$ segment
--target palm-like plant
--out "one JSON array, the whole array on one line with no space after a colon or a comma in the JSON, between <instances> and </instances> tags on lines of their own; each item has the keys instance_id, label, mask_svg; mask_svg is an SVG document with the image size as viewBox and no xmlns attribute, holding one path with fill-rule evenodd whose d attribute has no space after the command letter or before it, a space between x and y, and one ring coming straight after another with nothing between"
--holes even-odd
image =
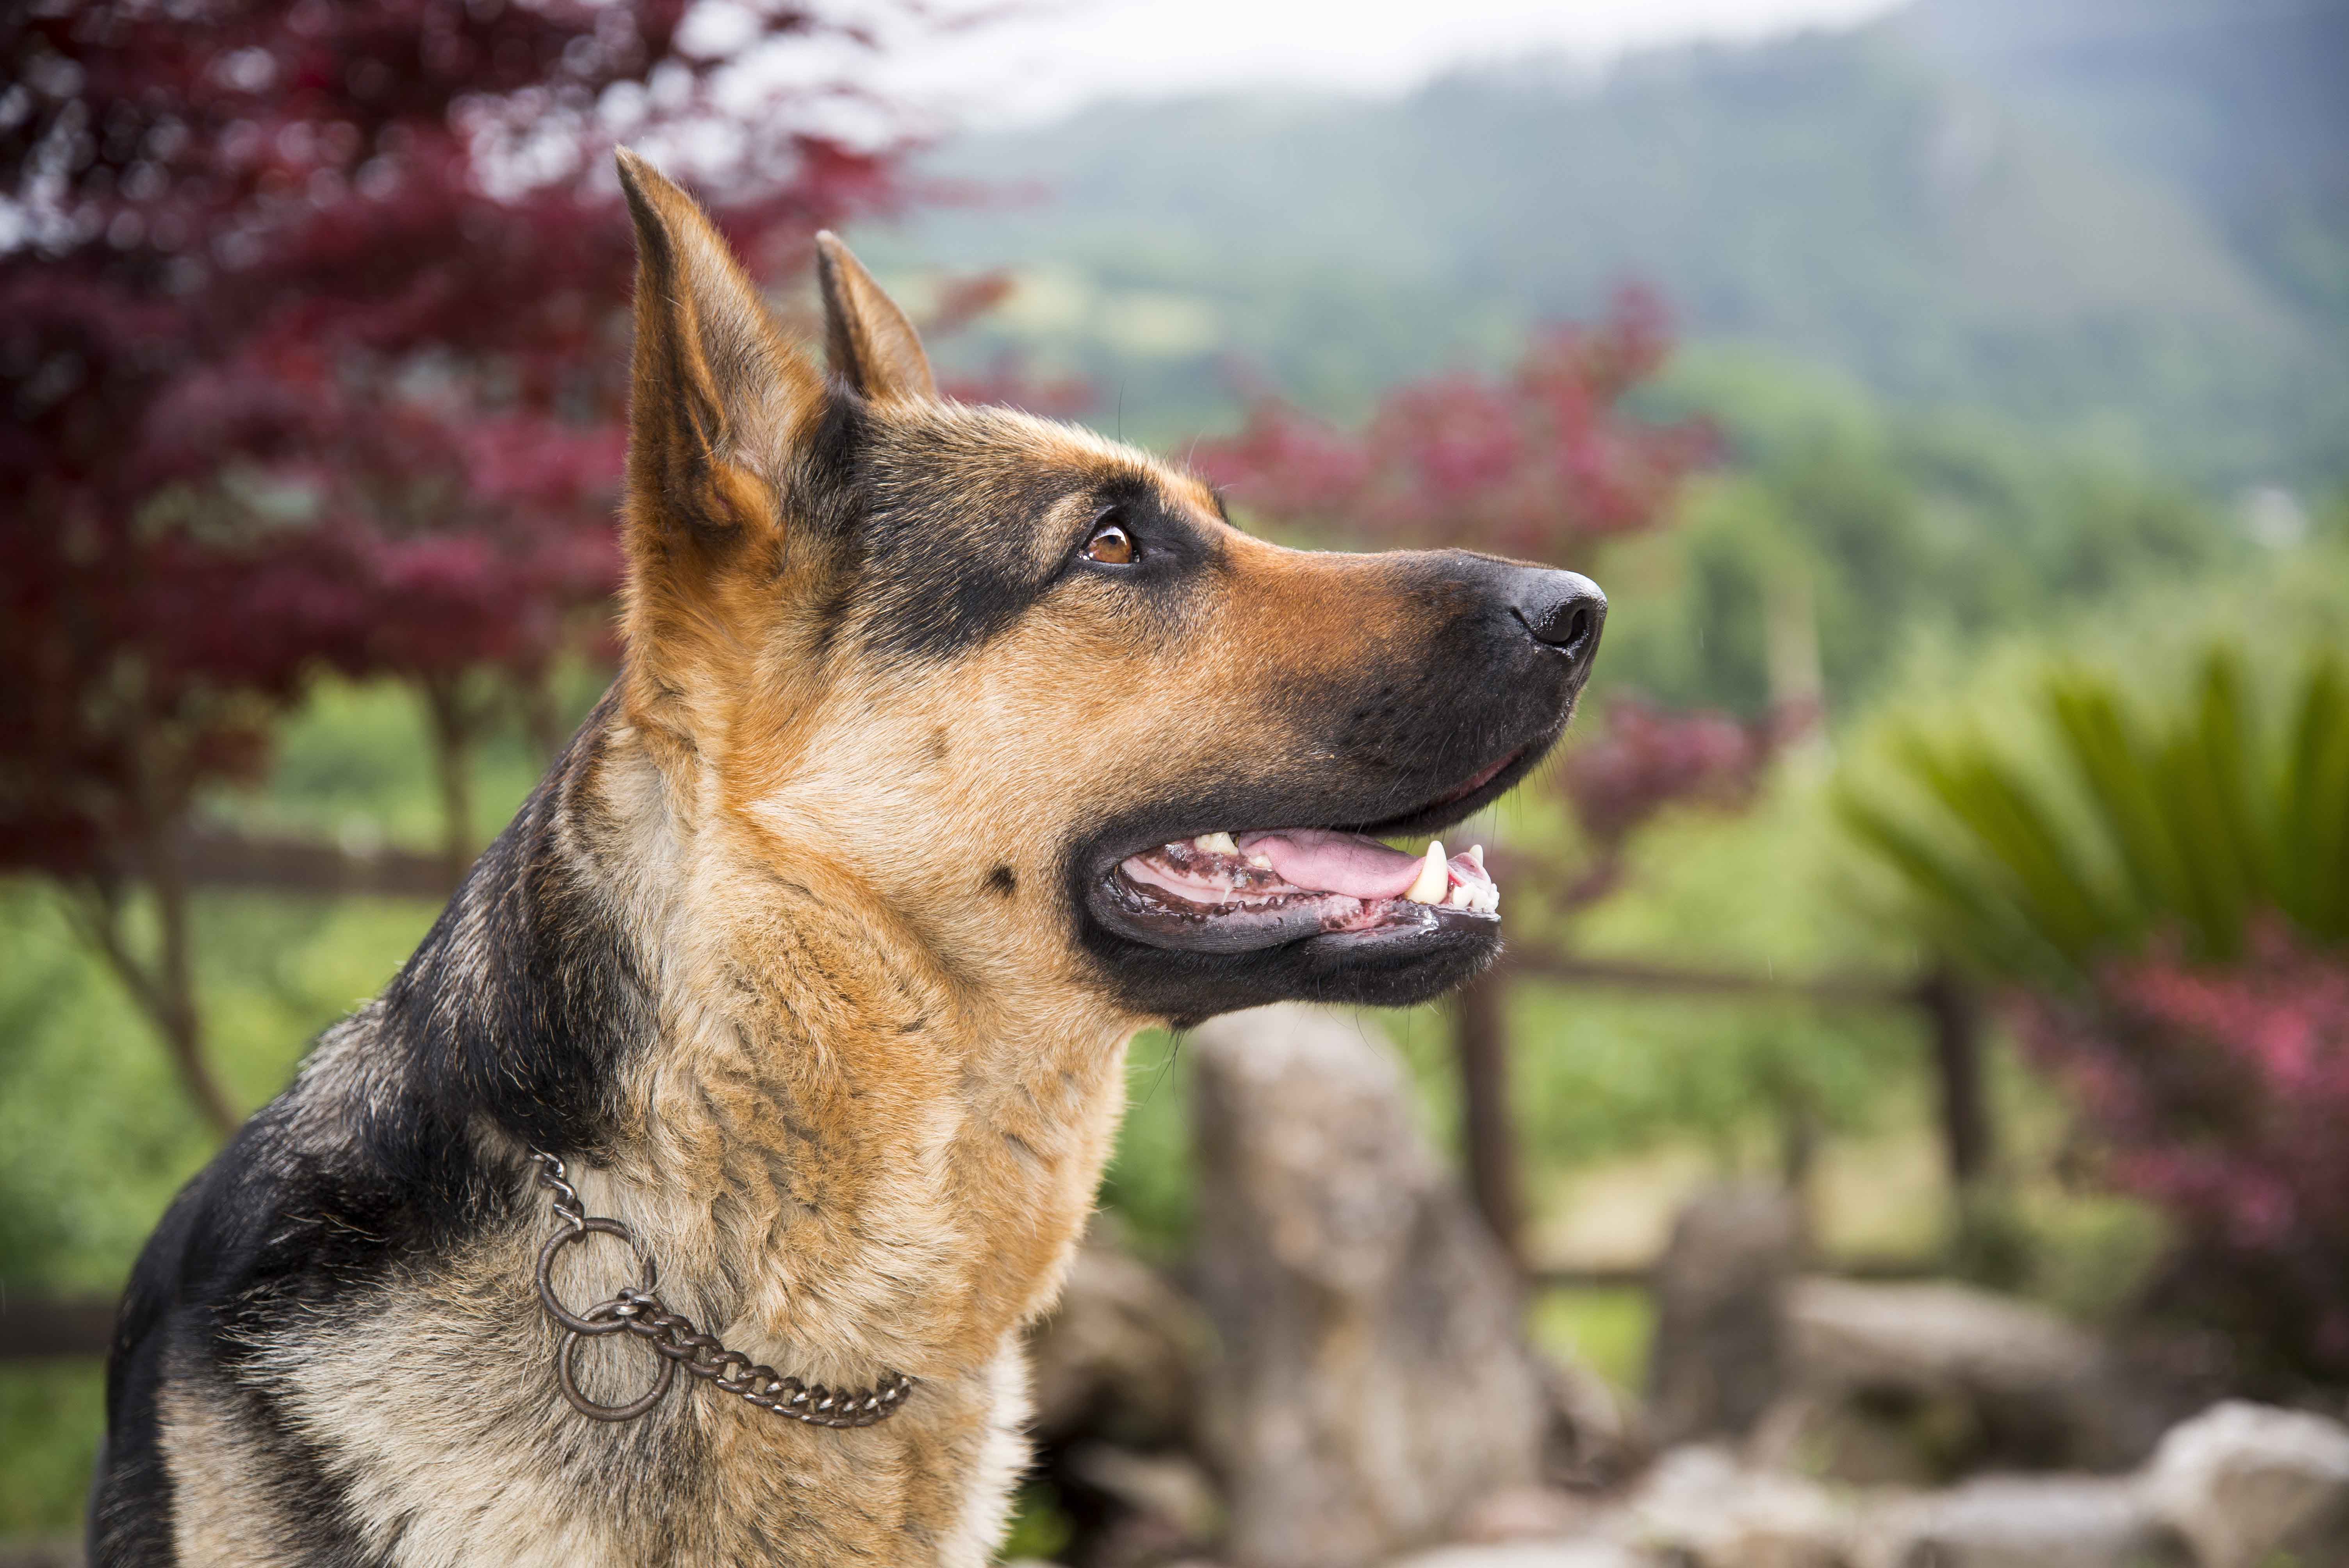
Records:
<instances>
[{"instance_id":1,"label":"palm-like plant","mask_svg":"<svg viewBox=\"0 0 2349 1568\"><path fill-rule=\"evenodd\" d=\"M2272 735L2257 723L2239 654L2222 645L2203 655L2187 704L2149 719L2133 710L2112 676L2072 666L2051 673L2041 691L2064 780L2022 765L1980 734L1938 742L1912 734L1898 748L1899 769L1928 810L1901 810L1847 788L1837 799L1840 816L1858 839L1900 875L1930 938L2003 983L2070 993L2090 985L2101 963L2143 952L2158 936L2187 962L2224 964L2242 957L2258 918L2280 918L2310 945L2331 948L2349 940L2349 682L2330 649L2312 657L2291 696L2287 721Z\"/></svg>"},{"instance_id":2,"label":"palm-like plant","mask_svg":"<svg viewBox=\"0 0 2349 1568\"><path fill-rule=\"evenodd\" d=\"M2105 1150L2111 1180L2164 1207L2179 1223L2183 1250L2154 1294L2167 1306L2233 1329L2246 1367L2339 1382L2349 1375L2349 689L2337 655L2320 652L2301 674L2280 727L2257 723L2238 655L2217 647L2173 710L2147 720L2123 700L2115 680L2070 667L2054 672L2042 687L2057 765L2029 770L1978 735L1937 744L1910 737L1898 758L1921 809L1895 809L1847 789L1838 804L1852 830L1902 876L1930 938L1974 963L2010 992L2023 1043L2069 1090Z\"/></svg>"}]
</instances>

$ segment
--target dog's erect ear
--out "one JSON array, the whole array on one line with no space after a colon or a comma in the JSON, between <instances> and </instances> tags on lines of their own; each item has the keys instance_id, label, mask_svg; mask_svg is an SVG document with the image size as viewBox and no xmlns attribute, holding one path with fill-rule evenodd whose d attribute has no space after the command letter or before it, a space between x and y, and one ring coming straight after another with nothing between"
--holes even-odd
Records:
<instances>
[{"instance_id":1,"label":"dog's erect ear","mask_svg":"<svg viewBox=\"0 0 2349 1568\"><path fill-rule=\"evenodd\" d=\"M869 399L877 402L936 399L936 392L931 369L916 332L902 310L887 295L837 236L827 231L817 234L818 265L827 324L827 349L832 369Z\"/></svg>"},{"instance_id":2,"label":"dog's erect ear","mask_svg":"<svg viewBox=\"0 0 2349 1568\"><path fill-rule=\"evenodd\" d=\"M684 191L632 152L621 149L616 161L636 228L638 252L628 471L629 543L638 556L674 560L680 546L709 559L724 554L748 535L781 527L777 484L795 434L820 406L823 387L812 365L781 335L760 294L707 216Z\"/></svg>"}]
</instances>

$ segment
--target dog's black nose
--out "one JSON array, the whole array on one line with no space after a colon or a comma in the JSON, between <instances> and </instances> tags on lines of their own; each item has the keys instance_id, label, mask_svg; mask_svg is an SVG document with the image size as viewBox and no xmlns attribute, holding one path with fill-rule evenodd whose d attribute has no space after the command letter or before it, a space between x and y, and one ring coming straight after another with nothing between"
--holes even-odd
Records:
<instances>
[{"instance_id":1,"label":"dog's black nose","mask_svg":"<svg viewBox=\"0 0 2349 1568\"><path fill-rule=\"evenodd\" d=\"M1534 640L1562 654L1578 667L1587 667L1595 654L1607 612L1607 598L1595 583L1574 572L1523 567L1515 573L1510 586L1510 609Z\"/></svg>"}]
</instances>

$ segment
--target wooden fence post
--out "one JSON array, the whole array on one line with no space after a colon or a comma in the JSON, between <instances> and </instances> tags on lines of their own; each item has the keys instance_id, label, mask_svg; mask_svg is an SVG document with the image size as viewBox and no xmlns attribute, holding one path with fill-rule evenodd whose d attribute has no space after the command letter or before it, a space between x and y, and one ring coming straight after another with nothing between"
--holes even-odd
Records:
<instances>
[{"instance_id":1,"label":"wooden fence post","mask_svg":"<svg viewBox=\"0 0 2349 1568\"><path fill-rule=\"evenodd\" d=\"M1988 1171L1994 1154L1994 1138L1988 1106L1983 1044L1984 1018L1980 998L1962 976L1945 965L1930 972L1918 985L1915 1001L1926 1017L1931 1037L1943 1145L1948 1171L1961 1205Z\"/></svg>"},{"instance_id":2,"label":"wooden fence post","mask_svg":"<svg viewBox=\"0 0 2349 1568\"><path fill-rule=\"evenodd\" d=\"M1522 1227L1524 1215L1516 1135L1510 1107L1507 1022L1508 975L1498 964L1458 992L1454 1004L1455 1042L1460 1078L1463 1149L1473 1200L1509 1260L1523 1270Z\"/></svg>"}]
</instances>

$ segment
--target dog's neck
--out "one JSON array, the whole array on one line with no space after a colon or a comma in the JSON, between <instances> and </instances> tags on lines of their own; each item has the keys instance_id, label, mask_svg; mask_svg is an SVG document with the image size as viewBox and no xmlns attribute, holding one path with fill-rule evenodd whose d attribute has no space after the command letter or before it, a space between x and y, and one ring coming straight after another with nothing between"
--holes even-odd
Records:
<instances>
[{"instance_id":1,"label":"dog's neck","mask_svg":"<svg viewBox=\"0 0 2349 1568\"><path fill-rule=\"evenodd\" d=\"M623 1119L638 1133L582 1186L590 1202L632 1223L657 1257L665 1296L746 1354L811 1379L859 1384L886 1367L926 1378L965 1373L993 1359L1010 1332L1050 1303L1091 1208L1123 1102L1123 1058L1135 1023L1062 982L994 965L980 977L940 951L820 846L778 846L764 826L745 821L616 715L573 789L588 793L603 841L596 860L644 966L658 1037L625 1074Z\"/></svg>"}]
</instances>

